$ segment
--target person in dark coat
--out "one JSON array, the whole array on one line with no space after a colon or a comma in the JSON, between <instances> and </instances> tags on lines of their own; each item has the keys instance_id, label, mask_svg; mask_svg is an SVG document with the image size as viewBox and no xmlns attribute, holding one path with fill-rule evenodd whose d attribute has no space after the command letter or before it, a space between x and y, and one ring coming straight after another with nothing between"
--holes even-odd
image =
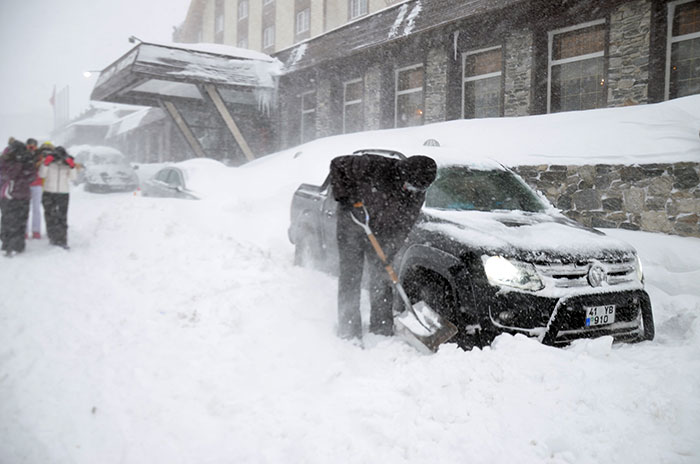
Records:
<instances>
[{"instance_id":1,"label":"person in dark coat","mask_svg":"<svg viewBox=\"0 0 700 464\"><path fill-rule=\"evenodd\" d=\"M0 188L0 206L2 213L0 220L0 239L2 243L2 249L8 257L25 250L25 229L29 213L30 185L36 174L33 155L22 142L14 140L0 158L0 177L2 181Z\"/></svg>"},{"instance_id":2,"label":"person in dark coat","mask_svg":"<svg viewBox=\"0 0 700 464\"><path fill-rule=\"evenodd\" d=\"M402 160L376 155L366 154L342 156L332 160L330 172L333 195L338 204L337 211L337 241L339 253L338 312L338 336L345 339L362 339L360 307L361 280L365 258L368 263L371 311L369 328L370 332L382 335L393 335L392 305L393 301L392 284L380 260L371 245L364 230L353 221L351 215L364 222L364 205L370 216L369 225L390 262L404 242L419 216L425 197L425 191L435 179L437 170L436 162L427 156L417 155Z\"/></svg>"}]
</instances>

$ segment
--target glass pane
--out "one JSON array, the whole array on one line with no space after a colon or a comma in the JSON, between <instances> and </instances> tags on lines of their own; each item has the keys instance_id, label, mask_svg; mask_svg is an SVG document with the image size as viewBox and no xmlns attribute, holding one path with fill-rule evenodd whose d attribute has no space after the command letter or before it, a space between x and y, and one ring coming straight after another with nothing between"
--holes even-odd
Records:
<instances>
[{"instance_id":1,"label":"glass pane","mask_svg":"<svg viewBox=\"0 0 700 464\"><path fill-rule=\"evenodd\" d=\"M423 67L418 68L406 70L399 72L398 79L398 91L402 91L411 89L420 88L422 89L423 85Z\"/></svg>"},{"instance_id":2,"label":"glass pane","mask_svg":"<svg viewBox=\"0 0 700 464\"><path fill-rule=\"evenodd\" d=\"M568 111L598 108L604 107L606 88L604 76L604 60L602 57L558 65L552 67L551 88L551 112Z\"/></svg>"},{"instance_id":3,"label":"glass pane","mask_svg":"<svg viewBox=\"0 0 700 464\"><path fill-rule=\"evenodd\" d=\"M545 205L530 188L525 185L509 172L497 170L489 171L474 170L463 166L453 166L439 169L436 180L429 188L426 195L426 207L450 210L478 210L482 211L503 210L518 210L532 212L537 212L545 209Z\"/></svg>"},{"instance_id":4,"label":"glass pane","mask_svg":"<svg viewBox=\"0 0 700 464\"><path fill-rule=\"evenodd\" d=\"M316 138L316 115L314 111L310 113L306 113L302 115L302 142L306 142L312 140Z\"/></svg>"},{"instance_id":5,"label":"glass pane","mask_svg":"<svg viewBox=\"0 0 700 464\"><path fill-rule=\"evenodd\" d=\"M604 51L605 36L605 24L600 24L602 25L577 30L565 33L555 34L553 42L553 60L558 60Z\"/></svg>"},{"instance_id":6,"label":"glass pane","mask_svg":"<svg viewBox=\"0 0 700 464\"><path fill-rule=\"evenodd\" d=\"M676 6L673 28L673 36L676 36L700 32L700 1L696 1Z\"/></svg>"},{"instance_id":7,"label":"glass pane","mask_svg":"<svg viewBox=\"0 0 700 464\"><path fill-rule=\"evenodd\" d=\"M356 104L348 105L345 106L345 128L344 132L347 133L358 132L363 130L363 105L360 103Z\"/></svg>"},{"instance_id":8,"label":"glass pane","mask_svg":"<svg viewBox=\"0 0 700 464\"><path fill-rule=\"evenodd\" d=\"M697 38L672 44L671 60L670 91L669 98L674 98L691 95L700 94L700 38Z\"/></svg>"},{"instance_id":9,"label":"glass pane","mask_svg":"<svg viewBox=\"0 0 700 464\"><path fill-rule=\"evenodd\" d=\"M171 170L167 169L168 170L161 170L156 176L156 180L164 182L167 182L168 177Z\"/></svg>"},{"instance_id":10,"label":"glass pane","mask_svg":"<svg viewBox=\"0 0 700 464\"><path fill-rule=\"evenodd\" d=\"M421 125L423 122L423 92L417 92L413 93L400 95L397 98L397 127L404 127Z\"/></svg>"},{"instance_id":11,"label":"glass pane","mask_svg":"<svg viewBox=\"0 0 700 464\"><path fill-rule=\"evenodd\" d=\"M316 108L316 94L314 93L310 93L308 94L304 94L302 97L302 109L305 110L312 110Z\"/></svg>"},{"instance_id":12,"label":"glass pane","mask_svg":"<svg viewBox=\"0 0 700 464\"><path fill-rule=\"evenodd\" d=\"M465 58L465 65L464 76L465 78L496 72L500 72L502 69L502 50L500 49L475 54L467 55Z\"/></svg>"},{"instance_id":13,"label":"glass pane","mask_svg":"<svg viewBox=\"0 0 700 464\"><path fill-rule=\"evenodd\" d=\"M464 95L465 99L464 106L464 118L471 118L498 117L502 116L502 102L501 79L499 76L481 80L466 82L464 86Z\"/></svg>"},{"instance_id":14,"label":"glass pane","mask_svg":"<svg viewBox=\"0 0 700 464\"><path fill-rule=\"evenodd\" d=\"M361 81L352 83L346 84L345 89L345 102L353 101L362 100L363 92L363 82Z\"/></svg>"}]
</instances>

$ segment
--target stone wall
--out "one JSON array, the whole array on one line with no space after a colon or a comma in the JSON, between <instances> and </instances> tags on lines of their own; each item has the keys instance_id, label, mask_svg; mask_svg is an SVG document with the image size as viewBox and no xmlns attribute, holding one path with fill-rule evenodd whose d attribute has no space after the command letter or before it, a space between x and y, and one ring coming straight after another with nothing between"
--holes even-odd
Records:
<instances>
[{"instance_id":1,"label":"stone wall","mask_svg":"<svg viewBox=\"0 0 700 464\"><path fill-rule=\"evenodd\" d=\"M447 72L448 58L445 49L441 48L434 49L429 50L427 60L425 84L425 124L437 122L445 121L446 117Z\"/></svg>"},{"instance_id":2,"label":"stone wall","mask_svg":"<svg viewBox=\"0 0 700 464\"><path fill-rule=\"evenodd\" d=\"M375 130L381 128L381 82L382 74L380 65L375 65L367 69L364 78L364 130Z\"/></svg>"},{"instance_id":3,"label":"stone wall","mask_svg":"<svg viewBox=\"0 0 700 464\"><path fill-rule=\"evenodd\" d=\"M648 102L649 65L650 53L651 5L650 0L639 0L623 4L611 14L610 23L610 32L608 80L608 107L644 103Z\"/></svg>"},{"instance_id":4,"label":"stone wall","mask_svg":"<svg viewBox=\"0 0 700 464\"><path fill-rule=\"evenodd\" d=\"M505 73L504 116L522 116L530 114L532 97L532 69L534 69L533 56L533 35L531 31L526 30L512 33L506 38L505 53Z\"/></svg>"},{"instance_id":5,"label":"stone wall","mask_svg":"<svg viewBox=\"0 0 700 464\"><path fill-rule=\"evenodd\" d=\"M316 88L316 100L317 104L316 111L316 137L318 138L333 135L334 131L332 125L333 119L333 110L331 104L331 80L325 77L319 79Z\"/></svg>"},{"instance_id":6,"label":"stone wall","mask_svg":"<svg viewBox=\"0 0 700 464\"><path fill-rule=\"evenodd\" d=\"M619 228L669 233L684 236L700 237L700 163L687 162L671 164L570 166L557 165L521 166L514 169L532 186L546 195L550 202L571 218L592 227Z\"/></svg>"}]
</instances>

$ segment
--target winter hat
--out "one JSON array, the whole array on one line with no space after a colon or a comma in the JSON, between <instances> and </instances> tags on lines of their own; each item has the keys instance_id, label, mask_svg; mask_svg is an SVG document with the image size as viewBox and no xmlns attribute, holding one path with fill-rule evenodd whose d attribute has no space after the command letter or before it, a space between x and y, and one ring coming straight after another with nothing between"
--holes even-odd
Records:
<instances>
[{"instance_id":1,"label":"winter hat","mask_svg":"<svg viewBox=\"0 0 700 464\"><path fill-rule=\"evenodd\" d=\"M432 158L422 155L415 155L399 162L398 165L399 172L402 180L410 184L414 187L421 190L426 190L436 178L437 168L436 162Z\"/></svg>"},{"instance_id":2,"label":"winter hat","mask_svg":"<svg viewBox=\"0 0 700 464\"><path fill-rule=\"evenodd\" d=\"M40 149L54 149L54 145L50 142L48 141L41 143Z\"/></svg>"},{"instance_id":3,"label":"winter hat","mask_svg":"<svg viewBox=\"0 0 700 464\"><path fill-rule=\"evenodd\" d=\"M65 158L69 155L68 154L63 146L59 146L55 148L55 154L60 158Z\"/></svg>"}]
</instances>

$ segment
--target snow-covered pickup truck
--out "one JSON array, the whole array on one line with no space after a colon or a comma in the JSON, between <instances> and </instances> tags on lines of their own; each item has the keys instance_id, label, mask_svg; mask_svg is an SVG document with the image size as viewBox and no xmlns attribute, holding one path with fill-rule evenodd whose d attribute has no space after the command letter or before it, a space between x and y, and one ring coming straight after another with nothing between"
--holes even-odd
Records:
<instances>
[{"instance_id":1,"label":"snow-covered pickup truck","mask_svg":"<svg viewBox=\"0 0 700 464\"><path fill-rule=\"evenodd\" d=\"M420 153L433 157L438 162L438 177L428 191L421 217L394 261L401 281L412 301L424 300L460 328L455 340L463 348L487 345L500 333L525 334L552 345L565 345L576 339L610 335L618 342L634 342L654 339L654 325L650 299L644 287L641 263L633 247L565 217L510 170L491 160L470 161L464 155L446 153L443 148L421 147ZM328 179L320 186L302 184L293 196L289 237L295 248L296 264L313 266L331 272L337 272L336 206ZM367 149L356 153L370 152L402 157L401 153Z\"/></svg>"}]
</instances>

